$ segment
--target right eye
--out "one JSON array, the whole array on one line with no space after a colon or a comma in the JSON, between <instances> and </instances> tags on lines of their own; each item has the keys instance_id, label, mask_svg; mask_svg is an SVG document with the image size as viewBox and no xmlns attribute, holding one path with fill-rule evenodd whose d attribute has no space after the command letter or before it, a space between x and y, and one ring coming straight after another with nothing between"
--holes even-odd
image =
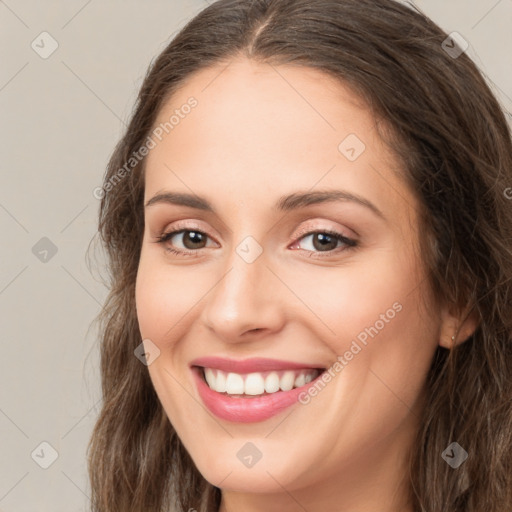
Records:
<instances>
[{"instance_id":1,"label":"right eye","mask_svg":"<svg viewBox=\"0 0 512 512\"><path fill-rule=\"evenodd\" d=\"M180 240L181 247L175 248L175 243L172 243L171 246L166 247L166 250L175 254L192 255L199 249L205 248L208 240L208 235L201 231L193 229L182 229L164 233L157 237L157 243L166 244L174 239Z\"/></svg>"}]
</instances>

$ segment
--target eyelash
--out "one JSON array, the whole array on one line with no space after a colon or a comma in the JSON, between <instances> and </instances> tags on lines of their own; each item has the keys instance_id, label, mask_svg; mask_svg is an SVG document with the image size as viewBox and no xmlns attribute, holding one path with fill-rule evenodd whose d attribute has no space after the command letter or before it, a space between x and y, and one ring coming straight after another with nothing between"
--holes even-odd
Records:
<instances>
[{"instance_id":1,"label":"eyelash","mask_svg":"<svg viewBox=\"0 0 512 512\"><path fill-rule=\"evenodd\" d=\"M340 247L327 251L311 251L304 249L298 249L310 253L308 257L315 258L322 258L331 256L332 254L356 248L359 243L355 240L347 237L333 230L326 229L324 230L308 231L299 234L294 244L301 240L307 236L317 234L325 234L331 236L345 244L346 248ZM164 233L157 237L156 243L164 244L175 235L180 233L193 232L198 233L209 238L207 234L197 229L191 228L185 229L178 229L170 232ZM199 255L199 249L193 250L182 250L184 249L177 250L171 247L166 247L165 250L172 254L182 256L189 256L194 257Z\"/></svg>"}]
</instances>

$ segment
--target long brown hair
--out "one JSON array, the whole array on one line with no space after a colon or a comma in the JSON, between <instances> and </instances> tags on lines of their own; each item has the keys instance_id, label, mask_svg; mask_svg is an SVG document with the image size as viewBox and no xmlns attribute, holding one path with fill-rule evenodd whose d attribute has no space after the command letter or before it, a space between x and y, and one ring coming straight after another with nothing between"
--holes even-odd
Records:
<instances>
[{"instance_id":1,"label":"long brown hair","mask_svg":"<svg viewBox=\"0 0 512 512\"><path fill-rule=\"evenodd\" d=\"M421 201L420 243L433 292L439 303L447 301L478 316L480 322L473 336L453 349L438 348L425 386L427 399L410 466L411 499L417 512L499 512L512 509L512 136L502 109L474 63L464 52L458 57L446 51L447 34L420 12L392 0L219 0L205 9L189 22L149 67L127 130L111 156L104 179L99 218L99 234L107 252L110 291L101 314L101 368L103 405L89 444L89 472L94 512L218 511L221 491L206 481L197 470L165 414L152 385L146 368L133 354L141 341L135 306L135 283L143 235L144 159L129 168L125 166L144 143L164 102L196 71L240 56L276 65L285 63L314 68L337 78L365 99L374 114L390 127L389 142L407 170L405 178ZM441 457L442 451L454 440L470 455L458 469L451 468Z\"/></svg>"}]
</instances>

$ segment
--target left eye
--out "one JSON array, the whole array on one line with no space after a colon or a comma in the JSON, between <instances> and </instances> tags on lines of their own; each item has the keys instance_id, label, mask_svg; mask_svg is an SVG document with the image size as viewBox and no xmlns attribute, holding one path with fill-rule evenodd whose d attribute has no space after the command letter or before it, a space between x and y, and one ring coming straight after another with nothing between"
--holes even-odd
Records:
<instances>
[{"instance_id":1,"label":"left eye","mask_svg":"<svg viewBox=\"0 0 512 512\"><path fill-rule=\"evenodd\" d=\"M322 231L324 232L312 232L301 237L291 248L299 248L310 251L317 252L326 252L331 251L339 247L339 244L351 247L355 246L356 242L338 233ZM305 242L303 247L299 247L301 242L301 241Z\"/></svg>"}]
</instances>

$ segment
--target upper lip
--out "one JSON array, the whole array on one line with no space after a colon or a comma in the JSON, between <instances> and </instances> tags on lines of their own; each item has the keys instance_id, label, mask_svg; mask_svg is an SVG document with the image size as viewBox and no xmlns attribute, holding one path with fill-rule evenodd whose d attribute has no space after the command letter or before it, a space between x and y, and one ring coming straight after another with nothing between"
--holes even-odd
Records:
<instances>
[{"instance_id":1,"label":"upper lip","mask_svg":"<svg viewBox=\"0 0 512 512\"><path fill-rule=\"evenodd\" d=\"M310 363L304 363L265 358L253 358L241 360L230 359L221 357L211 356L196 358L189 364L192 366L199 366L207 368L218 369L225 372L244 373L260 372L276 370L301 369L317 369L324 370L325 368L320 365L313 365Z\"/></svg>"}]
</instances>

